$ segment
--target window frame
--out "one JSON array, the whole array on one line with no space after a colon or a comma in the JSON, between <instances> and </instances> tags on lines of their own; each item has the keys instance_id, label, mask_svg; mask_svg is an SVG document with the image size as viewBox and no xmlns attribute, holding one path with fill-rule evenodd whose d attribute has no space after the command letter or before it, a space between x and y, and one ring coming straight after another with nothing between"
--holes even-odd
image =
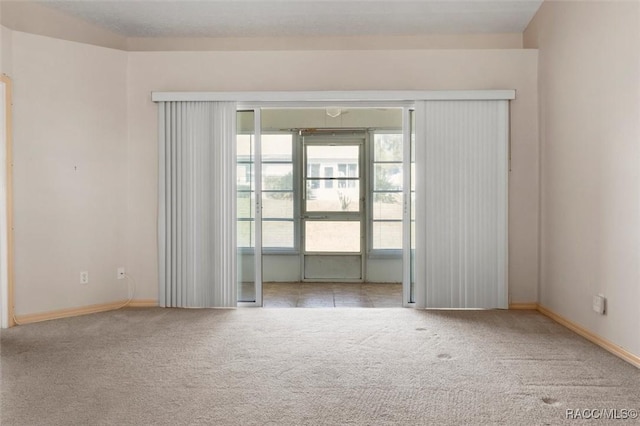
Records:
<instances>
[{"instance_id":1,"label":"window frame","mask_svg":"<svg viewBox=\"0 0 640 426\"><path fill-rule=\"evenodd\" d=\"M368 178L366 198L367 202L367 251L368 257L372 259L389 258L402 258L403 254L403 235L401 230L401 248L374 248L374 223L378 222L383 223L399 223L404 227L404 217L401 215L400 219L389 219L379 220L374 219L374 198L376 193L388 193L399 194L401 197L401 205L404 205L404 178L400 189L396 190L378 191L375 190L375 168L376 164L399 164L405 174L403 158L398 161L375 161L375 134L391 134L403 137L403 128L396 129L372 129L368 132L367 155Z\"/></svg>"},{"instance_id":2,"label":"window frame","mask_svg":"<svg viewBox=\"0 0 640 426\"><path fill-rule=\"evenodd\" d=\"M261 249L263 255L275 255L279 254L286 255L296 255L300 253L299 242L299 202L298 198L299 190L299 175L296 165L299 157L298 136L296 132L292 131L261 131L261 139L269 135L291 135L291 161L282 160L270 161L261 160L261 166L273 164L291 165L292 169L292 190L268 190L261 188L261 195L260 206L264 211L264 201L265 193L287 193L291 192L293 200L293 210L291 218L265 218L261 214L261 220L264 227L264 222L289 222L293 223L293 247L272 247L264 246L264 228L263 230L262 241L263 245ZM258 172L255 168L255 146L251 155L251 161L244 161L240 162L236 159L236 165L243 164L250 164L254 174ZM255 250L255 246L239 246L238 249L242 254L253 254ZM256 217L255 212L251 211L249 218L237 218L237 222L245 222L254 223L254 230ZM249 135L255 144L255 132L237 132L237 136L244 135ZM251 189L238 191L239 192L249 193L250 200L252 195L255 197L255 188Z\"/></svg>"}]
</instances>

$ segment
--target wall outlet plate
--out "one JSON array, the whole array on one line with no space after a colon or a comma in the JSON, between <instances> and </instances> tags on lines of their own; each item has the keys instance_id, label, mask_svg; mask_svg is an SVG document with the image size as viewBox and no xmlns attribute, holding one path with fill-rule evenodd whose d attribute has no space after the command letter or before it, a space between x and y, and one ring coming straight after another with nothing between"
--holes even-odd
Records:
<instances>
[{"instance_id":1,"label":"wall outlet plate","mask_svg":"<svg viewBox=\"0 0 640 426\"><path fill-rule=\"evenodd\" d=\"M89 282L89 278L88 271L84 271L80 272L80 283L83 284L88 284Z\"/></svg>"},{"instance_id":2,"label":"wall outlet plate","mask_svg":"<svg viewBox=\"0 0 640 426\"><path fill-rule=\"evenodd\" d=\"M118 267L117 270L117 279L120 280L125 278L125 268L123 267Z\"/></svg>"},{"instance_id":3,"label":"wall outlet plate","mask_svg":"<svg viewBox=\"0 0 640 426\"><path fill-rule=\"evenodd\" d=\"M604 315L606 310L606 299L603 294L598 294L600 295L593 296L593 302L592 306L594 311L600 315Z\"/></svg>"}]
</instances>

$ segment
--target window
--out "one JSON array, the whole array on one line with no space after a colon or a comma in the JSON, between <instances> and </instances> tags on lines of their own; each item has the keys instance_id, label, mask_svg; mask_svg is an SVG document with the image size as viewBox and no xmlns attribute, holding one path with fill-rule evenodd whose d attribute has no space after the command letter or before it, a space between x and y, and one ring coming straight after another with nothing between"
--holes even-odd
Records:
<instances>
[{"instance_id":1,"label":"window","mask_svg":"<svg viewBox=\"0 0 640 426\"><path fill-rule=\"evenodd\" d=\"M379 133L375 132L373 136L372 183L372 217L371 249L376 250L401 250L403 239L403 149L402 133Z\"/></svg>"},{"instance_id":2,"label":"window","mask_svg":"<svg viewBox=\"0 0 640 426\"><path fill-rule=\"evenodd\" d=\"M253 209L255 197L253 176L254 162L254 140L253 135L245 134L237 134L236 140L237 142L237 203L237 243L238 247L247 248L254 247L255 242L254 209Z\"/></svg>"},{"instance_id":3,"label":"window","mask_svg":"<svg viewBox=\"0 0 640 426\"><path fill-rule=\"evenodd\" d=\"M314 144L306 146L306 173L305 182L306 194L304 207L306 212L360 212L360 178L358 165L360 156L360 145L353 144L335 145Z\"/></svg>"},{"instance_id":4,"label":"window","mask_svg":"<svg viewBox=\"0 0 640 426\"><path fill-rule=\"evenodd\" d=\"M324 170L324 177L328 179L326 180L325 181L325 188L333 188L333 181L330 179L333 178L333 167L325 167Z\"/></svg>"},{"instance_id":5,"label":"window","mask_svg":"<svg viewBox=\"0 0 640 426\"><path fill-rule=\"evenodd\" d=\"M294 190L293 141L293 134L264 134L261 136L262 144L262 231L263 249L295 249Z\"/></svg>"},{"instance_id":6,"label":"window","mask_svg":"<svg viewBox=\"0 0 640 426\"><path fill-rule=\"evenodd\" d=\"M309 176L314 177L319 177L320 175L320 164L310 164L309 167ZM319 188L320 184L319 180L312 180L308 182L308 184L309 188L314 189ZM310 196L310 193L306 195Z\"/></svg>"},{"instance_id":7,"label":"window","mask_svg":"<svg viewBox=\"0 0 640 426\"><path fill-rule=\"evenodd\" d=\"M358 174L358 167L357 163L353 163L347 164L343 163L338 165L338 173L341 178L345 177L350 178L354 177L358 177L357 172ZM357 182L353 180L342 180L338 182L340 187L344 187L355 188Z\"/></svg>"},{"instance_id":8,"label":"window","mask_svg":"<svg viewBox=\"0 0 640 426\"><path fill-rule=\"evenodd\" d=\"M262 162L262 240L264 249L295 249L295 243L293 141L293 134L261 134ZM255 219L254 215L255 193L253 176L254 170L254 140L253 135L237 134L237 184L238 246L245 248L253 247L255 243Z\"/></svg>"}]
</instances>

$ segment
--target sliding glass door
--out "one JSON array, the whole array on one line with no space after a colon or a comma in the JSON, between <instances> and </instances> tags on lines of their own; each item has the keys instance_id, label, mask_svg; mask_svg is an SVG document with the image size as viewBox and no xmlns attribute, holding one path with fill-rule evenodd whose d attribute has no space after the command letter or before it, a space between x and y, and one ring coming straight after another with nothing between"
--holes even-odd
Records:
<instances>
[{"instance_id":1,"label":"sliding glass door","mask_svg":"<svg viewBox=\"0 0 640 426\"><path fill-rule=\"evenodd\" d=\"M260 110L242 110L237 112L236 159L236 180L237 202L236 209L237 223L237 273L238 303L246 305L261 306L262 302L262 212L260 201L261 197L262 165L261 157Z\"/></svg>"},{"instance_id":2,"label":"sliding glass door","mask_svg":"<svg viewBox=\"0 0 640 426\"><path fill-rule=\"evenodd\" d=\"M362 128L346 131L337 128L305 133L305 129L268 127L269 133L287 134L287 139L263 140L260 108L249 109L238 112L237 159L238 301L255 306L262 306L263 252L272 258L300 259L300 271L287 260L289 270L295 269L300 281L375 281L368 262L402 257L403 306L450 307L506 307L506 229L506 162L508 135L508 101L436 101L416 102L416 111L410 104L402 107L402 130Z\"/></svg>"},{"instance_id":3,"label":"sliding glass door","mask_svg":"<svg viewBox=\"0 0 640 426\"><path fill-rule=\"evenodd\" d=\"M256 108L248 108L237 111L237 225L238 303L245 306L262 306L262 282L280 280L322 282L391 282L403 282L403 306L413 304L411 284L412 279L410 205L411 193L409 108L389 108L385 128L364 127L357 129L324 131L315 128L307 134L304 129L274 128L272 116L282 119L282 113ZM381 114L379 109L360 109L372 115ZM299 270L292 261L299 257Z\"/></svg>"}]
</instances>

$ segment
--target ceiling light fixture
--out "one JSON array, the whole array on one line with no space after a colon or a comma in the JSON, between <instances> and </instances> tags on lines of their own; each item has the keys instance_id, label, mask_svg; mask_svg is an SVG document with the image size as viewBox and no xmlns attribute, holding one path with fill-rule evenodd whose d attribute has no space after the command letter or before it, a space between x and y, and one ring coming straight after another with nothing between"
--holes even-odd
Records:
<instances>
[{"instance_id":1,"label":"ceiling light fixture","mask_svg":"<svg viewBox=\"0 0 640 426\"><path fill-rule=\"evenodd\" d=\"M335 118L341 115L342 113L342 112L341 108L332 107L330 108L326 108L326 114L330 117Z\"/></svg>"}]
</instances>

